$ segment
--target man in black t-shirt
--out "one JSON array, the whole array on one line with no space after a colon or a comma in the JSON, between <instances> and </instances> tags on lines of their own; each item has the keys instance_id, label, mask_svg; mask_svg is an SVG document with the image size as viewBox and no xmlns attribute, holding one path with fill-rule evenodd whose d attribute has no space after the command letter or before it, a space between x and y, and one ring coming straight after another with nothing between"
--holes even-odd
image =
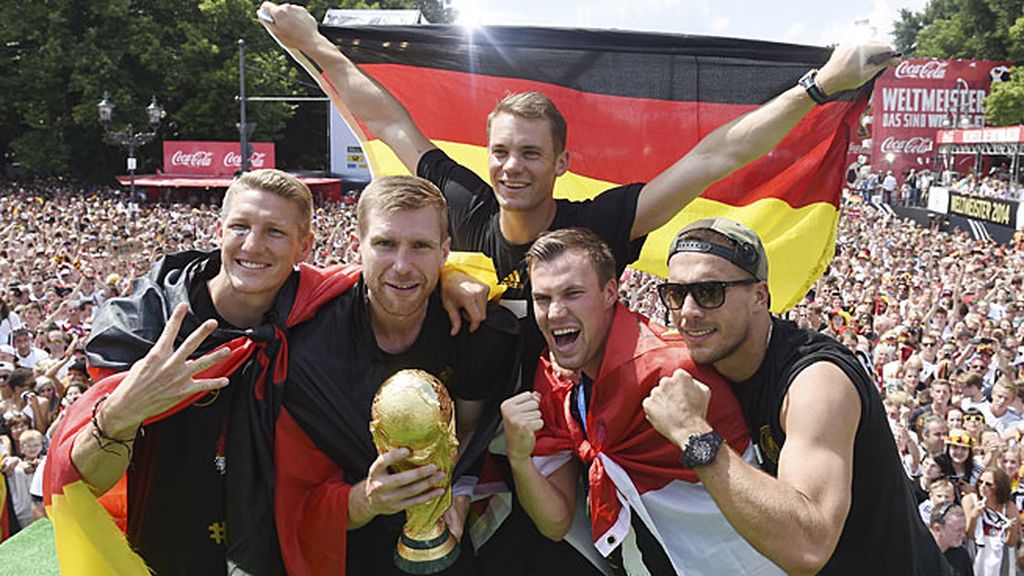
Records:
<instances>
[{"instance_id":1,"label":"man in black t-shirt","mask_svg":"<svg viewBox=\"0 0 1024 576\"><path fill-rule=\"evenodd\" d=\"M672 313L673 321L696 363L711 365L731 383L757 448L759 467L747 463L731 449L720 449L723 437L706 422L710 390L681 369L662 381L642 404L649 421L663 435L677 445L725 516L743 537L788 573L929 575L944 574L946 569L938 548L922 522L875 385L854 355L832 338L771 317L769 313L768 264L762 243L754 231L735 221L719 218L696 221L679 232L669 249L669 282L659 285L659 296Z\"/></svg>"},{"instance_id":2,"label":"man in black t-shirt","mask_svg":"<svg viewBox=\"0 0 1024 576\"><path fill-rule=\"evenodd\" d=\"M974 576L973 564L970 555L963 546L966 535L966 520L963 508L954 502L950 501L934 509L929 517L929 528L938 546L951 567L953 576Z\"/></svg>"},{"instance_id":3,"label":"man in black t-shirt","mask_svg":"<svg viewBox=\"0 0 1024 576\"><path fill-rule=\"evenodd\" d=\"M333 506L342 517L337 527L345 536L340 543L332 534L325 542L325 555L337 551L349 574L389 574L397 571L392 558L404 521L404 509L445 493L446 478L433 464L393 474L388 467L410 455L402 448L378 455L369 431L371 404L380 385L399 369L422 368L441 379L455 401L460 457L452 476L455 482L483 452L497 428L499 403L511 394L518 377L518 323L511 313L495 305L475 334L464 330L452 338L450 322L440 303L438 279L448 251L447 214L444 198L434 185L418 177L398 176L375 180L363 193L358 204L358 252L363 268L362 278L351 290L319 309L316 317L295 329L290 337L291 357L283 406L290 416L313 425L302 425L304 433L318 446L332 446L326 453L345 480L323 495L316 494L303 504L320 509ZM444 517L452 533L460 537L470 498L457 483L455 509ZM299 469L283 470L281 480L290 485L293 475L310 484L308 463L301 463ZM280 535L283 547L307 545L301 533ZM452 570L472 569L473 553L469 549ZM302 517L304 508L289 509L291 516ZM326 413L327 419L311 419L303 415Z\"/></svg>"},{"instance_id":4,"label":"man in black t-shirt","mask_svg":"<svg viewBox=\"0 0 1024 576\"><path fill-rule=\"evenodd\" d=\"M283 46L310 59L323 72L316 79L338 108L349 111L393 151L408 170L434 182L448 198L454 250L483 252L495 261L499 279L509 284L522 313L526 307L521 258L532 242L545 230L572 227L590 227L610 246L620 271L636 259L645 236L664 224L714 182L770 151L814 105L815 98L859 87L890 63L891 48L881 43L840 48L805 86L794 86L760 108L719 127L684 156L647 183L614 188L587 202L556 201L552 196L556 179L569 170L566 121L551 100L537 92L511 94L500 101L487 119L489 184L448 158L422 132L403 105L392 94L364 74L317 30L315 19L302 7L265 2L260 10L266 25Z\"/></svg>"}]
</instances>

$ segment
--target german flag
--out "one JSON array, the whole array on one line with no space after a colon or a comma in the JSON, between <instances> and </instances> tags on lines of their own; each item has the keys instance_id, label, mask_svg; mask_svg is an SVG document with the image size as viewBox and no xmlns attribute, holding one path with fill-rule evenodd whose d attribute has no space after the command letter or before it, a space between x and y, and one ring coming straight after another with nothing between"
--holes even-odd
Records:
<instances>
[{"instance_id":1,"label":"german flag","mask_svg":"<svg viewBox=\"0 0 1024 576\"><path fill-rule=\"evenodd\" d=\"M321 32L405 105L424 134L453 158L486 178L486 117L497 101L510 92L540 91L552 99L567 119L571 171L557 181L555 196L586 200L615 185L649 180L675 162L718 126L757 107L794 85L808 69L822 65L831 53L827 49L757 41L631 32L521 27L493 27L471 30L453 26L321 27ZM776 311L787 309L800 300L832 259L847 144L866 101L866 92L841 94L838 100L816 108L769 154L710 187L702 196L649 237L636 268L665 276L667 246L676 232L694 219L725 215L748 224L763 236L770 259L770 282ZM375 175L405 173L405 169L389 149L345 111L340 111L362 140ZM320 79L316 70L299 54L295 57Z\"/></svg>"}]
</instances>

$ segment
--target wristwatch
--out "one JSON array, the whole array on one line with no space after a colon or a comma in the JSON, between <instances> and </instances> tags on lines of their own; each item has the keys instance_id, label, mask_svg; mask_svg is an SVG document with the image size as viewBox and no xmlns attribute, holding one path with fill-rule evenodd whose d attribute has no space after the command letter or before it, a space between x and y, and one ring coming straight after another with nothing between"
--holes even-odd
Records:
<instances>
[{"instance_id":1,"label":"wristwatch","mask_svg":"<svg viewBox=\"0 0 1024 576\"><path fill-rule=\"evenodd\" d=\"M810 69L798 82L799 86L805 89L811 99L818 105L824 104L829 101L828 97L820 88L816 82L817 69Z\"/></svg>"},{"instance_id":2,"label":"wristwatch","mask_svg":"<svg viewBox=\"0 0 1024 576\"><path fill-rule=\"evenodd\" d=\"M686 445L683 451L681 461L684 466L691 469L702 466L705 466L713 462L724 440L722 437L715 429L703 434L694 434L690 436Z\"/></svg>"}]
</instances>

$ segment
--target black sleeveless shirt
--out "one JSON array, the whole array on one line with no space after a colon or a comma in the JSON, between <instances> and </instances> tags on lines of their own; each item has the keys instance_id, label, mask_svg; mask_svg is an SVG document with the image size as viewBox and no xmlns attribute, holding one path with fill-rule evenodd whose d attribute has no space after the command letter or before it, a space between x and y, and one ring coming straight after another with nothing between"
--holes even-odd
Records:
<instances>
[{"instance_id":1,"label":"black sleeveless shirt","mask_svg":"<svg viewBox=\"0 0 1024 576\"><path fill-rule=\"evenodd\" d=\"M817 362L829 362L840 368L853 383L860 398L860 417L854 443L851 507L835 551L820 573L828 575L873 575L928 576L946 574L946 565L932 535L922 523L909 480L903 469L878 391L854 355L834 339L816 332L799 329L791 322L773 319L773 330L766 357L756 373L747 381L732 386L751 431L761 468L773 476L777 476L779 455L786 439L780 423L780 413L784 399L793 380L804 369Z\"/></svg>"}]
</instances>

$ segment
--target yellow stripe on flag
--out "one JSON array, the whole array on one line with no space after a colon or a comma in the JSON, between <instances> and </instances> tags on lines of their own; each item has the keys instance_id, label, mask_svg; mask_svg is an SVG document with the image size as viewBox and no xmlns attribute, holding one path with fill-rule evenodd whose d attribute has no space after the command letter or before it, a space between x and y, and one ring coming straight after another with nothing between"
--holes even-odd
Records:
<instances>
[{"instance_id":1,"label":"yellow stripe on flag","mask_svg":"<svg viewBox=\"0 0 1024 576\"><path fill-rule=\"evenodd\" d=\"M632 264L634 268L663 277L667 276L667 248L677 232L690 222L707 217L727 217L743 223L757 231L765 244L769 265L769 285L772 297L772 312L782 312L796 305L819 278L834 256L835 237L839 214L832 204L821 202L795 209L781 199L763 199L744 206L735 206L715 201L698 198L665 225L650 234L638 261ZM618 184L590 178L569 172L557 179L554 195L557 199L586 200ZM455 161L470 169L487 181L487 150L481 146L442 141L433 141ZM409 173L388 146L376 139L363 144L375 176Z\"/></svg>"},{"instance_id":2,"label":"yellow stripe on flag","mask_svg":"<svg viewBox=\"0 0 1024 576\"><path fill-rule=\"evenodd\" d=\"M63 487L63 494L53 494L52 503L46 510L53 523L57 554L63 576L148 575L150 572L142 558L132 551L124 535L84 482L78 481Z\"/></svg>"}]
</instances>

